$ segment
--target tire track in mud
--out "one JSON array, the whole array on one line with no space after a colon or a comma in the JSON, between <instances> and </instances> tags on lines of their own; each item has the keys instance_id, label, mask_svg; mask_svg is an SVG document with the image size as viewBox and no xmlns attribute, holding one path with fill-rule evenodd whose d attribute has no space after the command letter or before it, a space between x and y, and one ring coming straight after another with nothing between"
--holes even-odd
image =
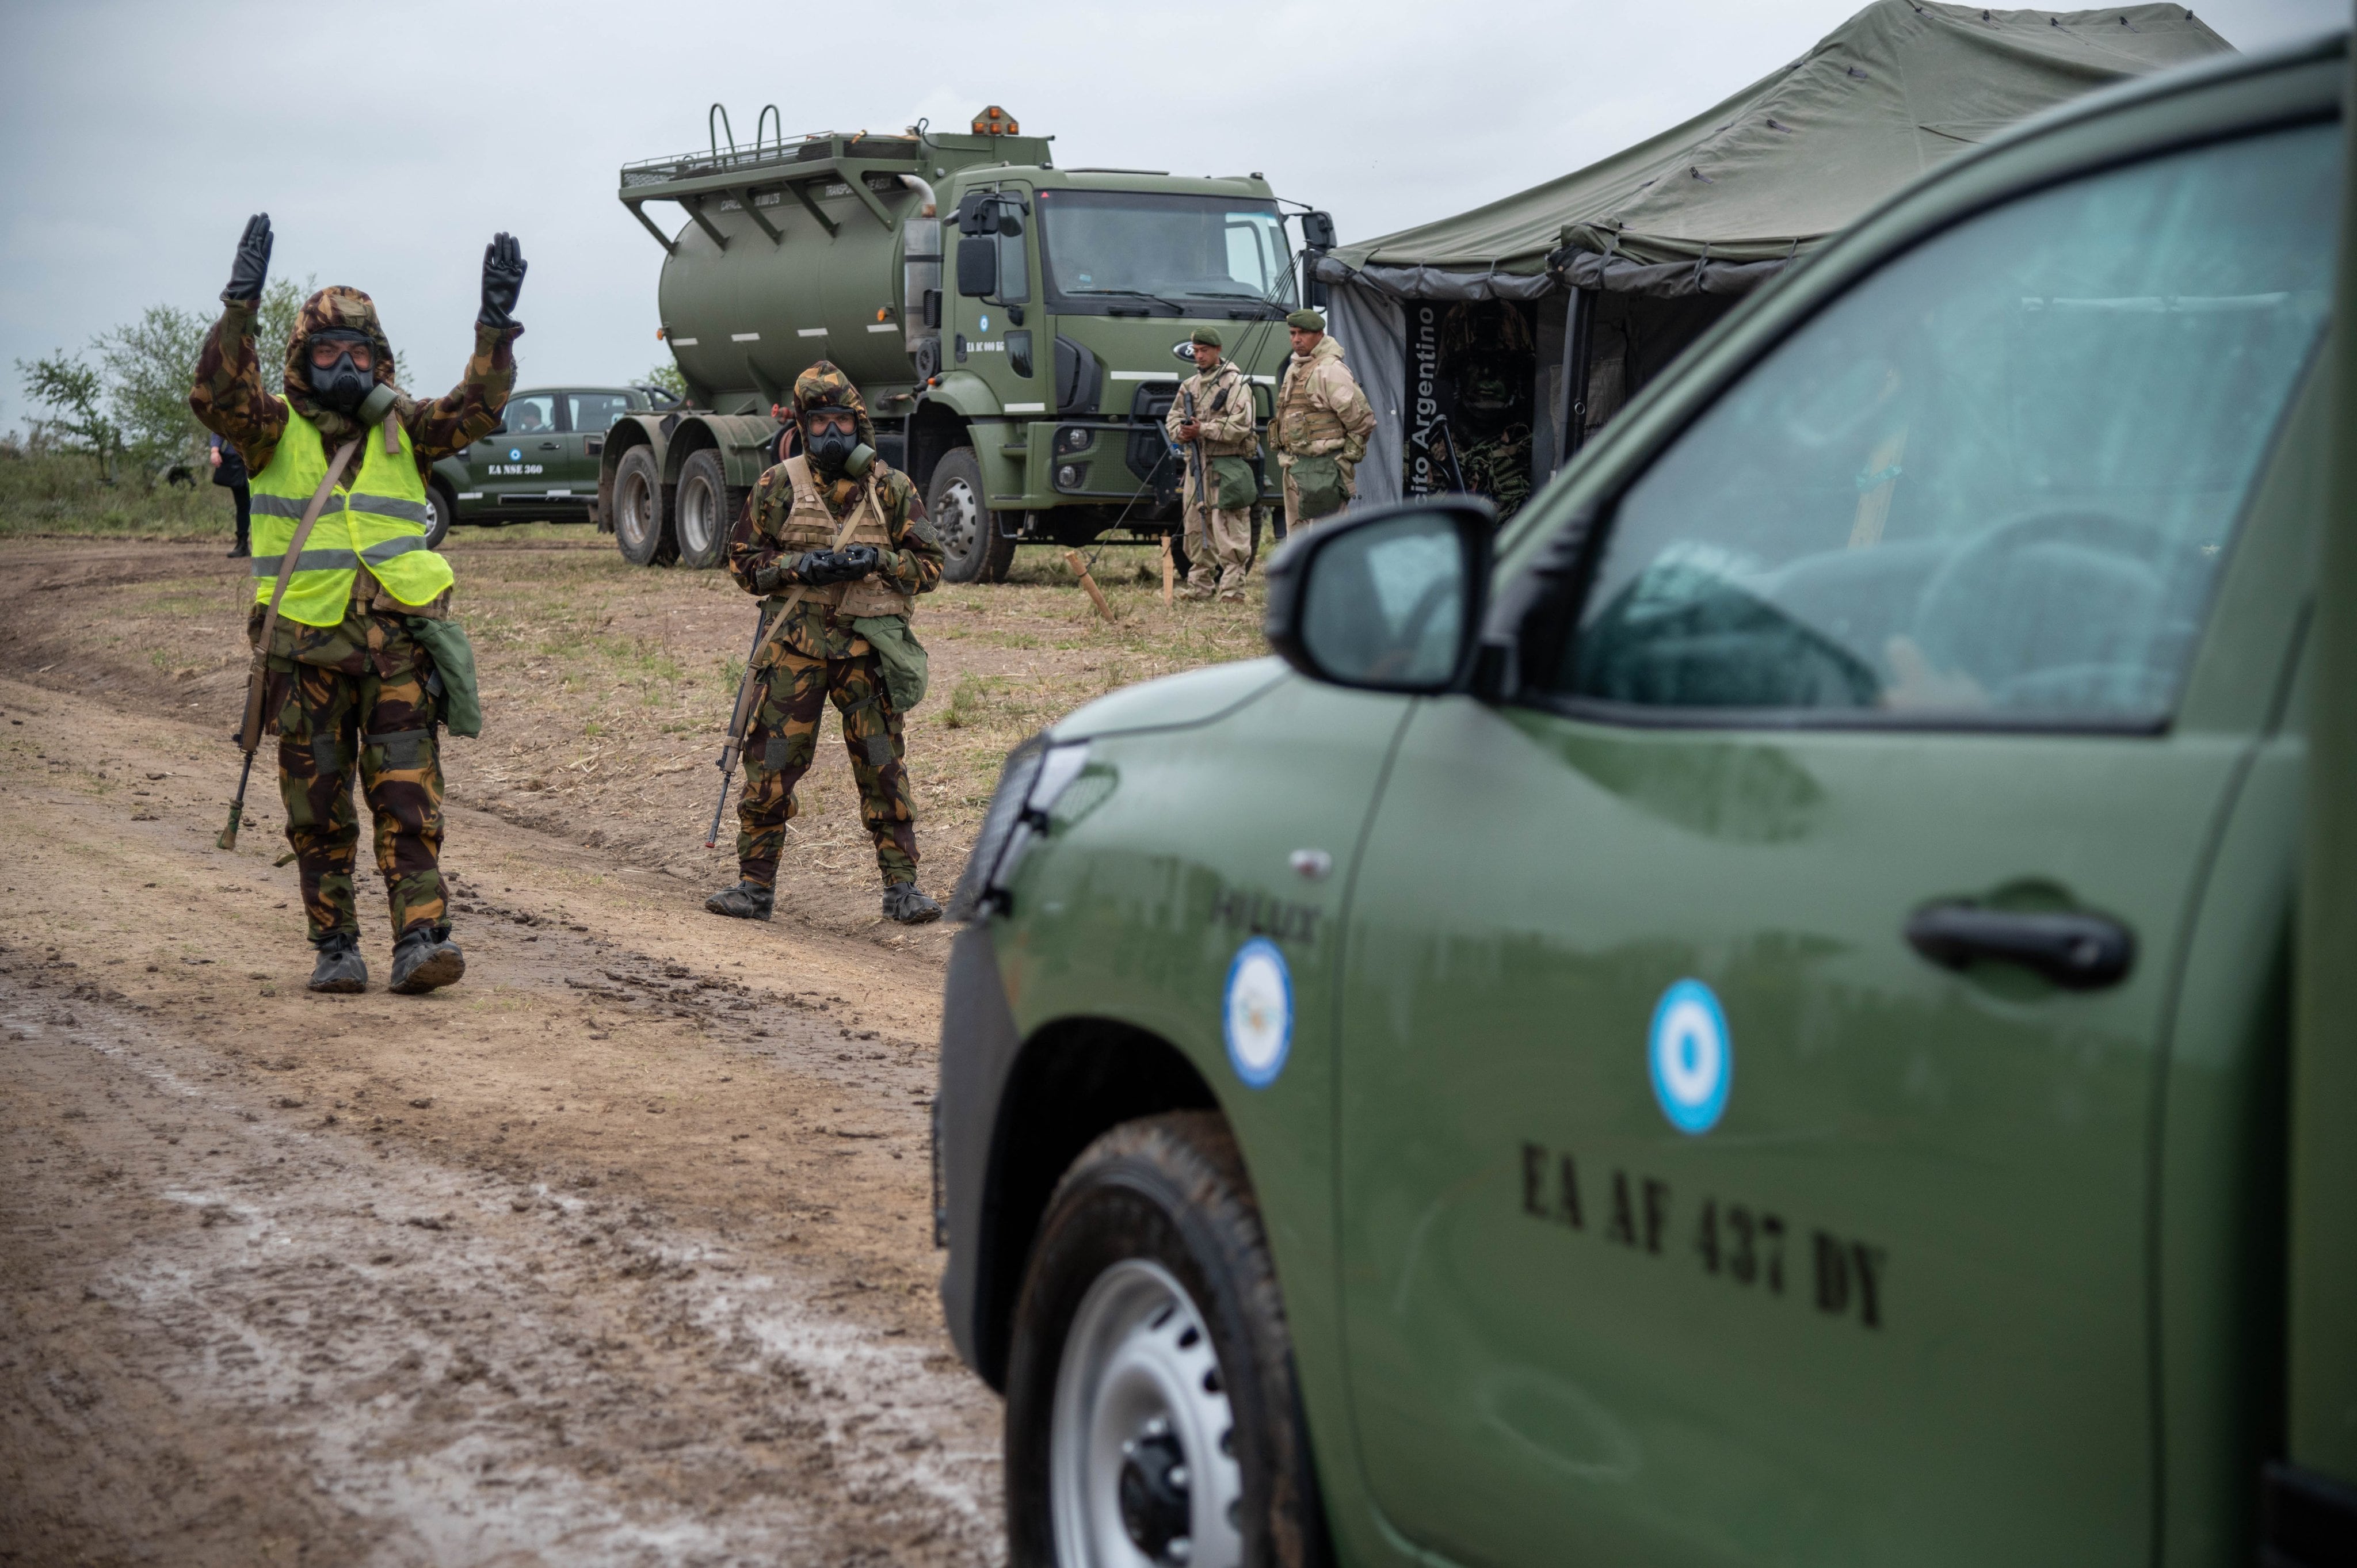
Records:
<instances>
[{"instance_id":1,"label":"tire track in mud","mask_svg":"<svg viewBox=\"0 0 2357 1568\"><path fill-rule=\"evenodd\" d=\"M20 970L1 981L0 1313L0 1562L168 1560L182 1563L726 1564L774 1562L972 1563L997 1558L996 1402L951 1357L892 1326L845 1315L845 1284L742 1239L677 1225L653 1204L436 1164L358 1132L290 1123L258 1086L223 1069L218 1054L80 984Z\"/></svg>"}]
</instances>

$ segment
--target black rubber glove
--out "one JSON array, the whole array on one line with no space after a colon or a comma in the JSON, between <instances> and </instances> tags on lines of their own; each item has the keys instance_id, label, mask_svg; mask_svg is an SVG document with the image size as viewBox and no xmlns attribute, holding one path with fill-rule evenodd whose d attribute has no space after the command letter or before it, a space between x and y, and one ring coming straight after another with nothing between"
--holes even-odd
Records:
<instances>
[{"instance_id":1,"label":"black rubber glove","mask_svg":"<svg viewBox=\"0 0 2357 1568\"><path fill-rule=\"evenodd\" d=\"M877 571L880 564L880 552L873 545L855 544L835 553L845 580L856 580Z\"/></svg>"},{"instance_id":2,"label":"black rubber glove","mask_svg":"<svg viewBox=\"0 0 2357 1568\"><path fill-rule=\"evenodd\" d=\"M792 568L795 577L803 585L815 587L847 580L839 555L834 551L813 551L804 553L795 559Z\"/></svg>"},{"instance_id":3,"label":"black rubber glove","mask_svg":"<svg viewBox=\"0 0 2357 1568\"><path fill-rule=\"evenodd\" d=\"M237 247L230 281L223 292L223 299L249 303L257 302L265 285L274 241L270 220L266 212L251 216Z\"/></svg>"},{"instance_id":4,"label":"black rubber glove","mask_svg":"<svg viewBox=\"0 0 2357 1568\"><path fill-rule=\"evenodd\" d=\"M478 324L501 330L515 325L512 314L527 268L515 238L501 231L486 248L482 276L481 303Z\"/></svg>"}]
</instances>

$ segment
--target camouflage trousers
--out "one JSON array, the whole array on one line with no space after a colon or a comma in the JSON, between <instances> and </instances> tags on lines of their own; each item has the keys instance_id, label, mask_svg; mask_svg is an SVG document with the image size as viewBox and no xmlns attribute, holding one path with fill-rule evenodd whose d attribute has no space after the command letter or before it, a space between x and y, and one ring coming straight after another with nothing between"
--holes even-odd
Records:
<instances>
[{"instance_id":1,"label":"camouflage trousers","mask_svg":"<svg viewBox=\"0 0 2357 1568\"><path fill-rule=\"evenodd\" d=\"M1205 507L1189 500L1186 508L1184 541L1189 569L1186 590L1187 597L1209 597L1215 590L1223 596L1241 597L1252 554L1251 508L1224 509Z\"/></svg>"},{"instance_id":2,"label":"camouflage trousers","mask_svg":"<svg viewBox=\"0 0 2357 1568\"><path fill-rule=\"evenodd\" d=\"M761 693L744 749L745 780L740 799L737 854L743 879L773 886L788 821L800 813L795 789L815 758L819 725L829 698L841 714L843 734L858 791L862 822L873 840L884 883L914 882L918 857L901 715L891 709L877 658L871 650L841 660L815 659L781 648L777 664L760 672Z\"/></svg>"},{"instance_id":3,"label":"camouflage trousers","mask_svg":"<svg viewBox=\"0 0 2357 1568\"><path fill-rule=\"evenodd\" d=\"M421 656L401 675L357 674L300 661L275 678L285 689L279 717L278 772L288 841L296 855L310 937L315 943L338 931L357 936L359 929L353 875L359 827L351 792L354 768L373 817L376 865L385 880L394 935L425 925L447 937L449 926L438 860L444 832L443 791L433 700L424 685L428 666Z\"/></svg>"}]
</instances>

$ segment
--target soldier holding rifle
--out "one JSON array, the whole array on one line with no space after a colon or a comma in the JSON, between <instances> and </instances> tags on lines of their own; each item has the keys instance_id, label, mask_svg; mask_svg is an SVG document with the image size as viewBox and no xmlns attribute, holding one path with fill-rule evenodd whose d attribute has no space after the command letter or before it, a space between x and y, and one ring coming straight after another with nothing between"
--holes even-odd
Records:
<instances>
[{"instance_id":1,"label":"soldier holding rifle","mask_svg":"<svg viewBox=\"0 0 2357 1568\"><path fill-rule=\"evenodd\" d=\"M918 888L912 799L904 761L903 716L924 694L924 653L908 630L915 596L937 586L945 559L911 481L876 456L872 425L857 390L839 369L822 360L795 381L792 406L802 453L768 469L758 481L729 541L728 570L745 590L769 597L768 618L748 666L723 773L741 741L746 777L739 805L738 883L707 899L706 909L731 918L770 919L786 823L800 811L794 789L814 760L818 726L829 700L838 709L861 805L884 883L883 914L904 924L938 919L942 907Z\"/></svg>"},{"instance_id":2,"label":"soldier holding rifle","mask_svg":"<svg viewBox=\"0 0 2357 1568\"><path fill-rule=\"evenodd\" d=\"M1185 544L1189 571L1185 597L1240 601L1252 552L1251 510L1258 496L1258 484L1250 461L1259 454L1251 383L1237 366L1222 358L1222 338L1216 329L1199 326L1190 338L1198 373L1185 381L1166 419L1167 433L1187 454Z\"/></svg>"}]
</instances>

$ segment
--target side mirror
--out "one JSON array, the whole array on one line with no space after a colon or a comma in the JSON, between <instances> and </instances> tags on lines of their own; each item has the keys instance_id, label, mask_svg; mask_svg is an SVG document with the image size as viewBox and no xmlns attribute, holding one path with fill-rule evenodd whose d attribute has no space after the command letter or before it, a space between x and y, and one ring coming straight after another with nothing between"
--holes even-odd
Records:
<instances>
[{"instance_id":1,"label":"side mirror","mask_svg":"<svg viewBox=\"0 0 2357 1568\"><path fill-rule=\"evenodd\" d=\"M1415 694L1466 690L1486 605L1496 513L1484 499L1461 498L1374 509L1322 523L1291 537L1268 565L1265 633L1273 650L1312 679L1355 688Z\"/></svg>"},{"instance_id":2,"label":"side mirror","mask_svg":"<svg viewBox=\"0 0 2357 1568\"><path fill-rule=\"evenodd\" d=\"M1332 249L1336 242L1336 231L1331 214L1322 210L1311 210L1301 215L1301 222L1305 246L1313 250L1324 251Z\"/></svg>"},{"instance_id":3,"label":"side mirror","mask_svg":"<svg viewBox=\"0 0 2357 1568\"><path fill-rule=\"evenodd\" d=\"M964 297L986 298L996 295L998 288L998 249L996 240L988 236L971 236L960 239L957 249L956 275L958 292Z\"/></svg>"}]
</instances>

